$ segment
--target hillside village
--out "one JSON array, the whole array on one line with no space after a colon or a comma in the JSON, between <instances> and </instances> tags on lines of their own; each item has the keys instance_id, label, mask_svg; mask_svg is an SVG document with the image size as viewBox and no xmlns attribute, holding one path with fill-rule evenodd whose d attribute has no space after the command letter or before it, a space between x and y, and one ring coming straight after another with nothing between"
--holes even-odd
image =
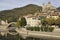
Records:
<instances>
[{"instance_id":1,"label":"hillside village","mask_svg":"<svg viewBox=\"0 0 60 40\"><path fill-rule=\"evenodd\" d=\"M43 3L42 6L42 11L41 12L37 11L33 14L27 14L22 17L25 17L27 24L26 26L41 26L42 25L41 22L42 19L40 19L45 17L48 18L52 17L52 18L56 19L60 17L60 13L56 8L56 7L51 4L51 2L46 3L48 4ZM2 19L1 24L3 25L7 25L8 23L7 19L6 21L3 21ZM20 16L19 21L21 18ZM55 25L54 27L56 27Z\"/></svg>"},{"instance_id":2,"label":"hillside village","mask_svg":"<svg viewBox=\"0 0 60 40\"><path fill-rule=\"evenodd\" d=\"M51 2L46 3L48 4L43 4L42 7L42 12L40 12L38 11L33 14L29 14L22 16L25 17L27 22L27 26L30 26L28 25L33 26L41 26L41 19L39 18L43 17L50 18L51 17L55 19L59 18L60 16L60 12L55 8L57 7L54 7L51 3ZM39 21L39 19L40 19L40 20ZM54 27L55 27L55 26L54 25Z\"/></svg>"},{"instance_id":3,"label":"hillside village","mask_svg":"<svg viewBox=\"0 0 60 40\"><path fill-rule=\"evenodd\" d=\"M50 0L46 1L47 3L45 3L42 2L45 2L45 0L43 1L44 0L39 0L40 2L37 1L37 2L35 3L36 0L33 1L35 4L31 4L33 3L32 2L32 0L31 1L31 2L30 4L23 6L22 7L14 8L10 10L8 9L9 10L4 10L0 11L0 40L60 40L60 7L56 7L58 6L60 6L58 1L58 5L55 7L53 4L55 3L50 3L54 1L49 2L51 1ZM25 0L23 0L21 4L21 5L20 5L18 1L19 6L20 6L26 2L26 4L28 2L29 3L30 2L30 0L27 1L27 2L25 1L27 0L23 1ZM15 2L14 1L16 1L16 5L18 0L17 1L15 0L13 1L11 1L11 3L14 2L15 5ZM10 6L10 4L8 5L6 5L11 7L13 5ZM36 3L38 3L40 5L35 5L37 4ZM42 3L44 3L42 4L41 6L40 3ZM57 3L56 1L56 3L55 6ZM4 6L5 8L5 3ZM5 0L7 1L7 2L9 1ZM2 4L2 1L1 2ZM10 0L9 2L10 3Z\"/></svg>"}]
</instances>

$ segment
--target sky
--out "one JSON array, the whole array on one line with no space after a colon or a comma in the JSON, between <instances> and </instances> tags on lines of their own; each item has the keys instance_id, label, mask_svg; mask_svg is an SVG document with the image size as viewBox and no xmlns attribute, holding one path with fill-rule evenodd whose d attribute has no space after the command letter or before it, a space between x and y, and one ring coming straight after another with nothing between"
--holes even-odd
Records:
<instances>
[{"instance_id":1,"label":"sky","mask_svg":"<svg viewBox=\"0 0 60 40\"><path fill-rule=\"evenodd\" d=\"M53 6L60 7L60 0L0 0L0 11L3 10L14 9L12 8L22 7L29 4L35 4L40 6L41 5L44 3L48 3L50 1Z\"/></svg>"}]
</instances>

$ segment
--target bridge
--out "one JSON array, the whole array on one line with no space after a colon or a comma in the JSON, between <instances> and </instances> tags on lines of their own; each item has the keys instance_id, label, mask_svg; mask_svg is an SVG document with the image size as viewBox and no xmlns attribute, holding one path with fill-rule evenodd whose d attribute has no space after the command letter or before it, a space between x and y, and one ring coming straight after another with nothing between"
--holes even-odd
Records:
<instances>
[{"instance_id":1,"label":"bridge","mask_svg":"<svg viewBox=\"0 0 60 40\"><path fill-rule=\"evenodd\" d=\"M7 37L7 33L11 34L12 35L17 35L18 34L24 38L24 39L28 37L39 38L40 38L44 39L42 38L47 39L51 39L56 40L60 40L60 29L58 28L56 29L52 32L45 32L35 31L23 30L21 28L17 28L15 29L16 33L12 32L9 32L10 29L7 28L8 25L4 25L6 26L0 26L0 31L2 35L6 35ZM11 24L11 23L10 22L10 24Z\"/></svg>"}]
</instances>

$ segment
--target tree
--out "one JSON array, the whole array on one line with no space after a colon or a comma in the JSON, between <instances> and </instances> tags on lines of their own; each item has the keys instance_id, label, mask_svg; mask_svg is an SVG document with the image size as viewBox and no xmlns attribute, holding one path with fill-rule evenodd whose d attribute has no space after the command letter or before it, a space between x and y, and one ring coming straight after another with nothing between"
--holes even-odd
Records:
<instances>
[{"instance_id":1,"label":"tree","mask_svg":"<svg viewBox=\"0 0 60 40\"><path fill-rule=\"evenodd\" d=\"M23 17L22 17L20 22L20 26L22 26L22 27L27 25L26 19Z\"/></svg>"},{"instance_id":2,"label":"tree","mask_svg":"<svg viewBox=\"0 0 60 40\"><path fill-rule=\"evenodd\" d=\"M7 17L8 23L12 22L16 22L17 21L17 17L9 17L8 19Z\"/></svg>"},{"instance_id":3,"label":"tree","mask_svg":"<svg viewBox=\"0 0 60 40\"><path fill-rule=\"evenodd\" d=\"M16 22L16 26L19 27L20 27L20 23L21 25L20 20Z\"/></svg>"},{"instance_id":4,"label":"tree","mask_svg":"<svg viewBox=\"0 0 60 40\"><path fill-rule=\"evenodd\" d=\"M46 18L46 23L47 21L48 25L55 25L55 19L51 17L50 18Z\"/></svg>"},{"instance_id":5,"label":"tree","mask_svg":"<svg viewBox=\"0 0 60 40\"><path fill-rule=\"evenodd\" d=\"M54 27L49 27L48 30L49 28L49 32L53 32L54 31Z\"/></svg>"},{"instance_id":6,"label":"tree","mask_svg":"<svg viewBox=\"0 0 60 40\"><path fill-rule=\"evenodd\" d=\"M60 16L55 22L55 24L59 26L60 29Z\"/></svg>"},{"instance_id":7,"label":"tree","mask_svg":"<svg viewBox=\"0 0 60 40\"><path fill-rule=\"evenodd\" d=\"M46 26L47 22L46 23L46 18L45 18L41 20L42 25L45 26Z\"/></svg>"}]
</instances>

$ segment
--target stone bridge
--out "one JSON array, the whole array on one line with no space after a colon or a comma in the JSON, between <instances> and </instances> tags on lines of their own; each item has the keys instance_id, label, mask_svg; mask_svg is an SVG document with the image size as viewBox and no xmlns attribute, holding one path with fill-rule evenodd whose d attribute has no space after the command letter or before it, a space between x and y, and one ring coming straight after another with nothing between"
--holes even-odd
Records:
<instances>
[{"instance_id":1,"label":"stone bridge","mask_svg":"<svg viewBox=\"0 0 60 40\"><path fill-rule=\"evenodd\" d=\"M33 38L44 38L44 39L53 39L53 40L60 40L60 29L58 28L53 31L53 32L40 32L40 31L29 31L29 30L23 30L24 29L18 28L16 27L14 30L17 32L9 32L10 29L8 28L9 25L13 23L10 23L10 24L4 26L0 26L0 34L2 34L3 37L5 35L7 36L7 33L11 34L11 35L16 35L18 34L23 37L24 39L28 37L33 37ZM13 22L14 23L14 22ZM24 28L25 29L25 28Z\"/></svg>"}]
</instances>

